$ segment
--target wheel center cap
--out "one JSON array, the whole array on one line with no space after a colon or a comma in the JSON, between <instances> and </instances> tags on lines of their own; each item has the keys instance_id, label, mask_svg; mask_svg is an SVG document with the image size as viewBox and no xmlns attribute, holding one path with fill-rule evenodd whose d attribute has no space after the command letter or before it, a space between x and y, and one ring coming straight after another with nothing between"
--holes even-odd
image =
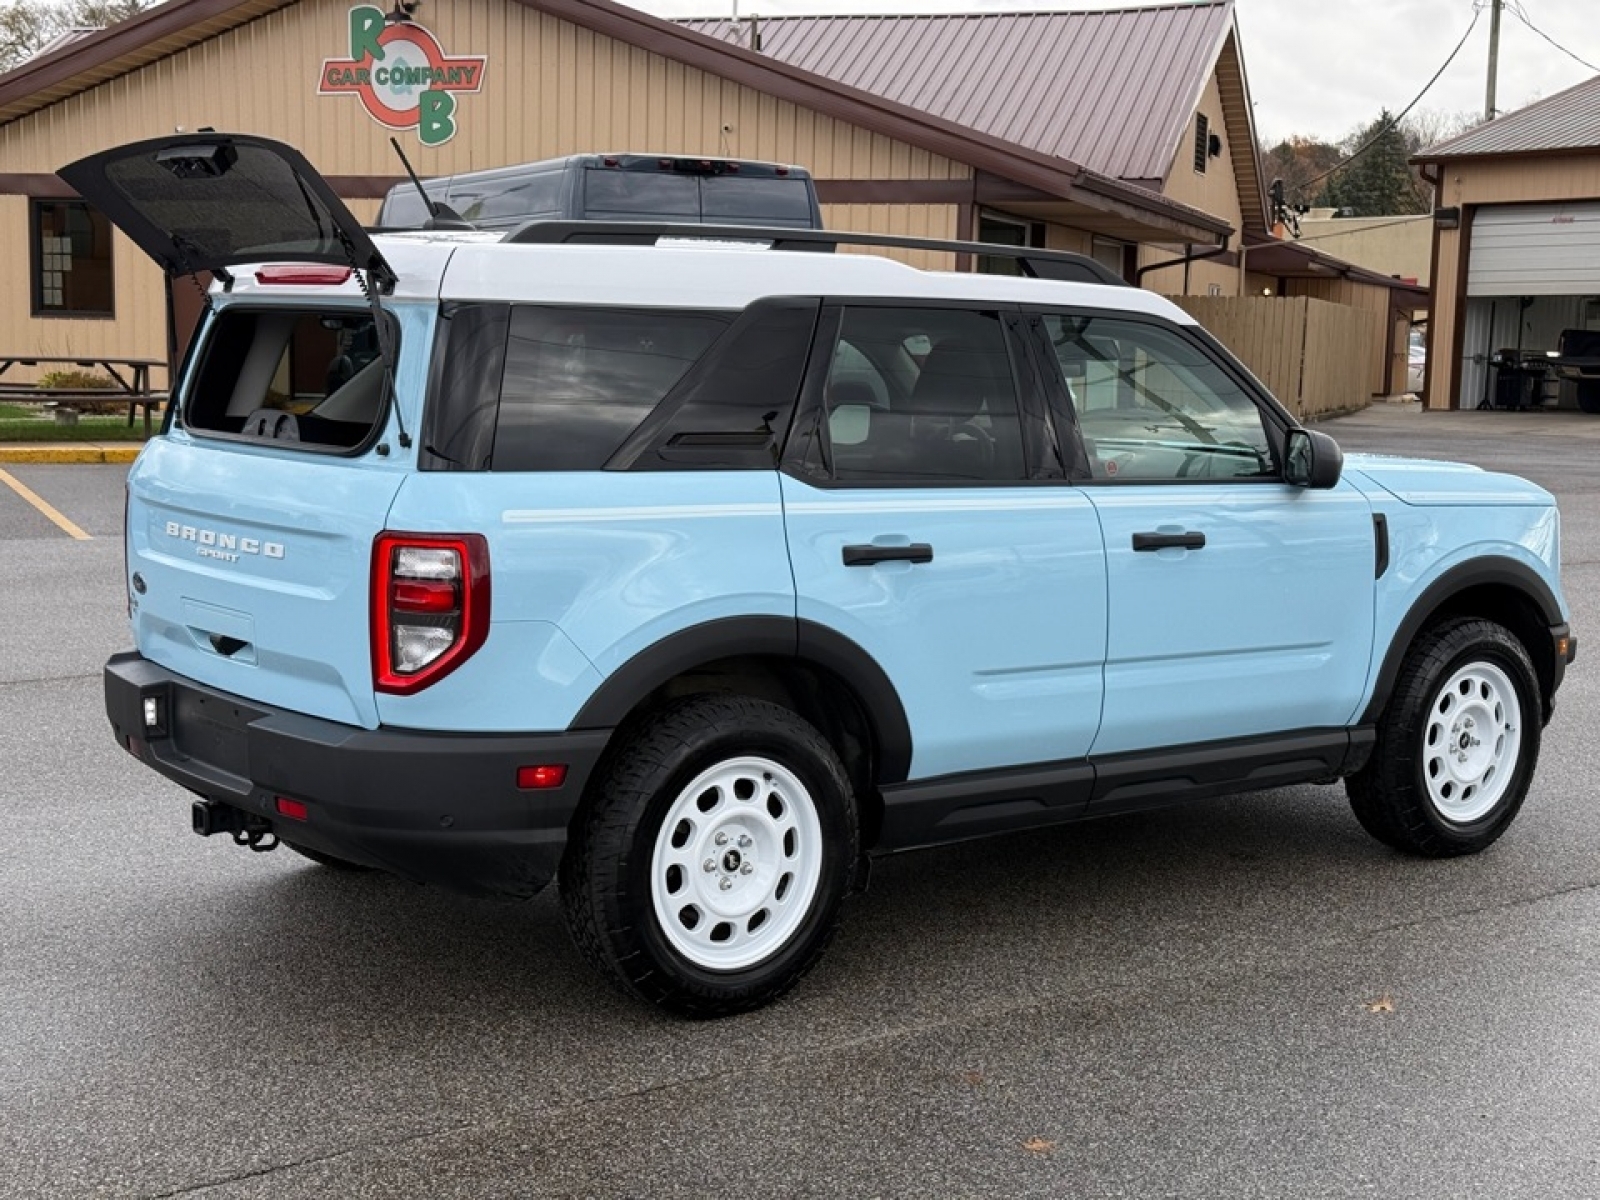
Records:
<instances>
[{"instance_id":1,"label":"wheel center cap","mask_svg":"<svg viewBox=\"0 0 1600 1200\"><path fill-rule=\"evenodd\" d=\"M738 850L730 848L723 854L722 865L724 871L731 874L737 872L742 862L742 856Z\"/></svg>"}]
</instances>

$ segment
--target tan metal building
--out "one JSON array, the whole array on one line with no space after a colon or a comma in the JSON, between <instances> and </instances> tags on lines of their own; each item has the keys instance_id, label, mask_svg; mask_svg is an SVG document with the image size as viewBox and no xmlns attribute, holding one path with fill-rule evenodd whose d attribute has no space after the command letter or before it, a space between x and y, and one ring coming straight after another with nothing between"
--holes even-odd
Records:
<instances>
[{"instance_id":1,"label":"tan metal building","mask_svg":"<svg viewBox=\"0 0 1600 1200\"><path fill-rule=\"evenodd\" d=\"M1151 289L1201 297L1304 295L1379 313L1394 307L1387 280L1299 253L1239 256L1240 240L1267 239L1267 213L1231 0L1112 12L905 20L868 28L849 19L809 35L798 18L789 44L823 54L780 54L790 22L762 21L759 50L745 29L670 23L605 0L432 0L384 10L348 0L171 0L128 21L41 56L0 78L0 226L16 232L0 241L0 354L163 354L167 305L160 275L53 175L60 164L116 143L202 126L278 137L299 147L363 219L403 174L388 139L397 135L424 177L591 150L638 150L796 162L812 171L829 226L922 236L1021 240L1091 253ZM856 69L868 59L880 65L892 46L905 79L942 80L934 95L889 86L896 75ZM1366 364L1370 393L1386 389L1382 322ZM974 263L913 251L919 265L971 268ZM179 282L178 307L193 310L197 296ZM1323 296L1331 280L1350 295Z\"/></svg>"},{"instance_id":2,"label":"tan metal building","mask_svg":"<svg viewBox=\"0 0 1600 1200\"><path fill-rule=\"evenodd\" d=\"M1600 330L1600 76L1480 127L1415 156L1435 188L1433 251L1434 307L1428 342L1428 403L1430 408L1471 408L1495 399L1503 374L1494 361L1536 360L1557 349L1563 329ZM1573 384L1560 385L1559 403L1574 405ZM1555 390L1558 381L1534 379L1527 387ZM1509 371L1504 378L1515 389L1518 384Z\"/></svg>"}]
</instances>

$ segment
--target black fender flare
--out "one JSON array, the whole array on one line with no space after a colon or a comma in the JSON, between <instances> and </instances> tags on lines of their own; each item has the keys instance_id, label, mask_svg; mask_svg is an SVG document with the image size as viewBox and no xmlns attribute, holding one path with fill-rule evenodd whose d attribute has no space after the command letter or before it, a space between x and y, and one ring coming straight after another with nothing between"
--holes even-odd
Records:
<instances>
[{"instance_id":1,"label":"black fender flare","mask_svg":"<svg viewBox=\"0 0 1600 1200\"><path fill-rule=\"evenodd\" d=\"M1514 559L1498 556L1489 556L1462 563L1448 570L1422 591L1403 617L1391 640L1376 679L1372 696L1360 720L1363 724L1375 722L1386 707L1407 651L1428 620L1452 597L1472 588L1487 585L1507 587L1519 592L1534 604L1552 631L1564 623L1561 608L1549 586L1532 568Z\"/></svg>"},{"instance_id":2,"label":"black fender flare","mask_svg":"<svg viewBox=\"0 0 1600 1200\"><path fill-rule=\"evenodd\" d=\"M680 630L645 648L611 673L572 719L569 731L615 729L643 698L674 677L721 659L746 656L788 658L824 669L854 691L859 698L875 742L878 784L901 783L908 777L912 750L910 725L897 690L879 664L856 642L828 627L810 620L770 616L724 618Z\"/></svg>"}]
</instances>

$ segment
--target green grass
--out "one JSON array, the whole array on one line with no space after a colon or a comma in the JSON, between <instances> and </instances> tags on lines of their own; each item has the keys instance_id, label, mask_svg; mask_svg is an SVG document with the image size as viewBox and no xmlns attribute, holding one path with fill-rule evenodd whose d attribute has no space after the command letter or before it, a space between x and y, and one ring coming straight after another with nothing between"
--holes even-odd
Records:
<instances>
[{"instance_id":1,"label":"green grass","mask_svg":"<svg viewBox=\"0 0 1600 1200\"><path fill-rule=\"evenodd\" d=\"M51 416L42 417L13 405L0 405L0 443L35 442L96 442L144 440L143 416L136 416L133 426L129 428L125 415L81 416L75 425L57 424Z\"/></svg>"}]
</instances>

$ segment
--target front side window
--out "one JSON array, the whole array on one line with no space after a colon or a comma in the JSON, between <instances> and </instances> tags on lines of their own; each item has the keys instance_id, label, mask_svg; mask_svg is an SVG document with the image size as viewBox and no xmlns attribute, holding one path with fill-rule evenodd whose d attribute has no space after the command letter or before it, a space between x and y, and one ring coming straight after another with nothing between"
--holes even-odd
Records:
<instances>
[{"instance_id":1,"label":"front side window","mask_svg":"<svg viewBox=\"0 0 1600 1200\"><path fill-rule=\"evenodd\" d=\"M1090 314L1051 314L1042 318L1044 331L1052 345L1085 445L1094 477L1109 480L1257 479L1277 476L1276 467L1260 409L1226 371L1197 346L1167 328Z\"/></svg>"},{"instance_id":2,"label":"front side window","mask_svg":"<svg viewBox=\"0 0 1600 1200\"><path fill-rule=\"evenodd\" d=\"M82 201L34 201L30 206L30 248L33 267L32 308L34 316L105 317L113 316L112 237L110 224L103 215Z\"/></svg>"},{"instance_id":3,"label":"front side window","mask_svg":"<svg viewBox=\"0 0 1600 1200\"><path fill-rule=\"evenodd\" d=\"M843 311L825 392L827 450L832 477L839 480L901 480L925 482L1015 481L1024 478L1024 457L1016 386L999 313L925 308L856 308Z\"/></svg>"}]
</instances>

